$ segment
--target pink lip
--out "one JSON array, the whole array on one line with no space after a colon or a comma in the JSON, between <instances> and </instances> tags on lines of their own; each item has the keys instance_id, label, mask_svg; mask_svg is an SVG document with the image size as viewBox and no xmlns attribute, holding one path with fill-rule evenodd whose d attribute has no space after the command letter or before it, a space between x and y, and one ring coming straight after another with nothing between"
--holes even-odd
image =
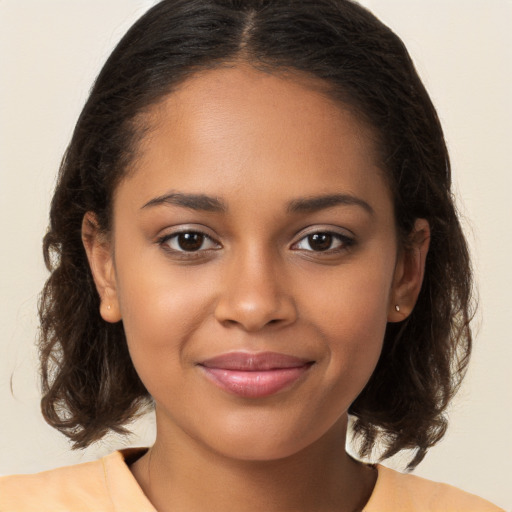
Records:
<instances>
[{"instance_id":1,"label":"pink lip","mask_svg":"<svg viewBox=\"0 0 512 512\"><path fill-rule=\"evenodd\" d=\"M259 398L272 395L296 381L312 366L313 362L292 356L272 352L258 353L232 352L209 359L199 364L207 376L219 387L233 394L247 398Z\"/></svg>"}]
</instances>

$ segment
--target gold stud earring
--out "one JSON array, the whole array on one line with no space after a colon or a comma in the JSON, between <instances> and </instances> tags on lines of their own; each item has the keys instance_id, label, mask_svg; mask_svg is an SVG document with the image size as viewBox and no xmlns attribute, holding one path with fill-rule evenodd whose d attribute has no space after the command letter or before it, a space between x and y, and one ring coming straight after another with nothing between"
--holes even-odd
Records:
<instances>
[{"instance_id":1,"label":"gold stud earring","mask_svg":"<svg viewBox=\"0 0 512 512\"><path fill-rule=\"evenodd\" d=\"M107 310L111 310L111 306L110 303L107 307Z\"/></svg>"},{"instance_id":2,"label":"gold stud earring","mask_svg":"<svg viewBox=\"0 0 512 512\"><path fill-rule=\"evenodd\" d=\"M397 303L395 306L395 308L396 312L400 312L400 307Z\"/></svg>"}]
</instances>

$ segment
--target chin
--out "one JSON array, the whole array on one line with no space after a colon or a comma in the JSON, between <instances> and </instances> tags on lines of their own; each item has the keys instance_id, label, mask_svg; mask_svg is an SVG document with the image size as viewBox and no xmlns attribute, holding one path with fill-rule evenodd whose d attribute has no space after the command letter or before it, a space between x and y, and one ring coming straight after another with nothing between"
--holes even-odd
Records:
<instances>
[{"instance_id":1,"label":"chin","mask_svg":"<svg viewBox=\"0 0 512 512\"><path fill-rule=\"evenodd\" d=\"M301 421L288 424L284 421L280 422L272 422L270 418L266 421L260 417L251 421L246 421L222 427L216 430L217 434L214 439L203 438L203 442L212 450L222 456L234 460L250 462L270 462L295 456L313 447L323 443L330 446L330 451L334 445L339 446L340 450L344 450L347 424L347 414L343 415L326 424L309 425Z\"/></svg>"}]
</instances>

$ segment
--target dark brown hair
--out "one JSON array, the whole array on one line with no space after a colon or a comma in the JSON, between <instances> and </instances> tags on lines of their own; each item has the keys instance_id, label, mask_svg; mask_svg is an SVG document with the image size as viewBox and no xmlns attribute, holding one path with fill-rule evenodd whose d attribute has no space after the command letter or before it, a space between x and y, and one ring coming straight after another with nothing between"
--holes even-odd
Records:
<instances>
[{"instance_id":1,"label":"dark brown hair","mask_svg":"<svg viewBox=\"0 0 512 512\"><path fill-rule=\"evenodd\" d=\"M126 424L151 401L130 360L122 324L109 325L100 318L98 298L81 240L81 225L85 212L95 212L102 230L110 231L112 195L133 157L141 132L138 120L144 112L196 71L240 60L271 71L298 70L323 81L333 96L351 107L372 127L380 143L383 167L393 194L397 228L404 246L416 218L428 219L432 231L424 282L416 307L406 321L387 325L382 356L368 384L349 408L361 455L369 455L378 440L384 444L383 459L403 449L417 450L409 467L416 465L445 432L447 423L444 413L463 376L471 349L471 271L466 244L453 204L448 153L437 114L401 40L367 10L348 0L164 0L151 9L130 29L109 58L96 81L80 117L62 164L50 214L50 228L44 239L44 257L51 274L43 290L40 305L41 332L40 345L43 390L42 409L46 421L66 434L79 449L103 437L109 431L126 432Z\"/></svg>"}]
</instances>

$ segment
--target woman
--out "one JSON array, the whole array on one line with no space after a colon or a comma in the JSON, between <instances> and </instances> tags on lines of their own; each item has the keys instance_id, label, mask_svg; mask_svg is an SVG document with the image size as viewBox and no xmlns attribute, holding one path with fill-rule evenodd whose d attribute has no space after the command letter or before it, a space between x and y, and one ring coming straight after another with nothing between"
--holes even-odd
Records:
<instances>
[{"instance_id":1,"label":"woman","mask_svg":"<svg viewBox=\"0 0 512 512\"><path fill-rule=\"evenodd\" d=\"M400 40L370 14L351 2L225 2L162 1L131 29L104 67L80 118L65 159L52 205L51 228L45 239L45 255L53 271L41 300L44 413L48 422L68 435L78 448L86 446L110 430L119 431L146 404L155 403L158 435L150 451L114 455L101 462L40 476L4 480L5 500L12 500L20 486L45 487L28 498L53 510L82 504L97 511L116 502L119 509L198 510L228 508L239 510L444 510L497 510L491 504L456 490L363 464L344 453L348 413L355 418L353 427L362 455L369 455L378 440L384 445L383 459L403 449L414 449L413 468L446 431L444 412L463 375L470 349L470 272L466 245L451 201L448 156L436 114ZM56 482L60 497L52 502Z\"/></svg>"}]
</instances>

